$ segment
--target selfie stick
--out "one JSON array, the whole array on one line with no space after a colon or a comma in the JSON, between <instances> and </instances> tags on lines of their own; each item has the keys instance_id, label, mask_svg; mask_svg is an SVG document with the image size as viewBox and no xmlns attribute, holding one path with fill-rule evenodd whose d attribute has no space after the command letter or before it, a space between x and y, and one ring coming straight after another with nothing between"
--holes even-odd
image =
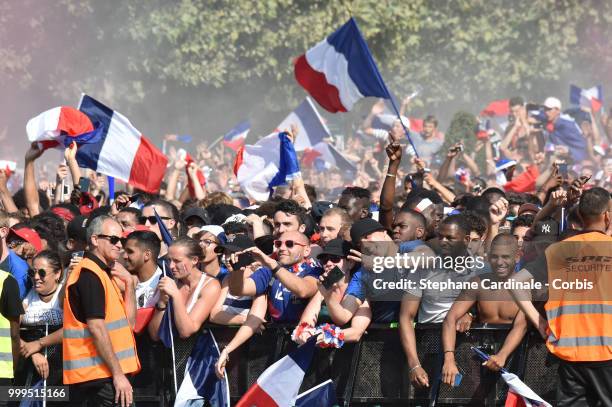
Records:
<instances>
[{"instance_id":1,"label":"selfie stick","mask_svg":"<svg viewBox=\"0 0 612 407\"><path fill-rule=\"evenodd\" d=\"M175 350L172 323L171 307L167 306L166 312L170 312L169 319L169 327L171 343L171 349L173 369L173 379L174 384L175 396L176 397L178 391L177 386L177 375L176 371ZM163 274L166 277L168 277L165 266L165 262L166 261L162 262Z\"/></svg>"}]
</instances>

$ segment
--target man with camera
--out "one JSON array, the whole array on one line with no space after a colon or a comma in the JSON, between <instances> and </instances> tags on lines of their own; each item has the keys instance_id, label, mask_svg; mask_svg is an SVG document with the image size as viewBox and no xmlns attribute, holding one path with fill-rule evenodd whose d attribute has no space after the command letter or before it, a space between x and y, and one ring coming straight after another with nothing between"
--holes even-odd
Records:
<instances>
[{"instance_id":1,"label":"man with camera","mask_svg":"<svg viewBox=\"0 0 612 407\"><path fill-rule=\"evenodd\" d=\"M297 322L301 315L308 301L318 290L317 282L322 269L309 257L311 251L309 240L303 233L296 231L289 231L281 234L274 242L275 251L272 256L268 256L256 247L252 247L236 254L240 257L248 254L252 255L252 260L260 263L263 266L246 279L240 271L230 273L229 282L231 295L254 296L268 293L268 308L271 318L276 322Z\"/></svg>"}]
</instances>

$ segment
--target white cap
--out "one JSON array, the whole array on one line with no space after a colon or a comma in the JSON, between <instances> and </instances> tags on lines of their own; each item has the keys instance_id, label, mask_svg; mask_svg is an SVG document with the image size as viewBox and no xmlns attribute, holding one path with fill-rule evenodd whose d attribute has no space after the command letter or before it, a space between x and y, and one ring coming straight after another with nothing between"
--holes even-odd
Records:
<instances>
[{"instance_id":1,"label":"white cap","mask_svg":"<svg viewBox=\"0 0 612 407\"><path fill-rule=\"evenodd\" d=\"M547 108L551 109L556 108L560 110L561 108L561 101L558 99L554 97L548 97L544 102L544 106Z\"/></svg>"}]
</instances>

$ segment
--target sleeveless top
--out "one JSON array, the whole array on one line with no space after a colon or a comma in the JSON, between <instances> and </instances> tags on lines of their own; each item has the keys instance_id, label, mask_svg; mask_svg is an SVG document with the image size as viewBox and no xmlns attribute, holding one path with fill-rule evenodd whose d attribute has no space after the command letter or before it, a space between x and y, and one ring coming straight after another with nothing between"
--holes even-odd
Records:
<instances>
[{"instance_id":1,"label":"sleeveless top","mask_svg":"<svg viewBox=\"0 0 612 407\"><path fill-rule=\"evenodd\" d=\"M50 324L51 325L62 325L63 321L63 311L58 300L59 294L62 288L61 282L49 302L44 302L33 287L22 301L25 309L25 313L22 318L22 325L30 326Z\"/></svg>"}]
</instances>

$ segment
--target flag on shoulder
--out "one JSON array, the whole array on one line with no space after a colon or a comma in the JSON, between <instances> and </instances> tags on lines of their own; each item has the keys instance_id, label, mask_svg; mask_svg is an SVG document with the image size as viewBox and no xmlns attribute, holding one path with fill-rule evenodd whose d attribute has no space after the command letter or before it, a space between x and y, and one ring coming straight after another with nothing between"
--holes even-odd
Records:
<instances>
[{"instance_id":1,"label":"flag on shoulder","mask_svg":"<svg viewBox=\"0 0 612 407\"><path fill-rule=\"evenodd\" d=\"M237 125L227 133L224 136L223 140L223 144L234 151L238 151L240 147L244 145L245 141L251 126L249 121L243 121Z\"/></svg>"},{"instance_id":2,"label":"flag on shoulder","mask_svg":"<svg viewBox=\"0 0 612 407\"><path fill-rule=\"evenodd\" d=\"M236 405L236 407L289 407L293 406L306 372L310 365L313 356L316 341L311 339L303 345L276 362L265 370L259 377L256 382L245 394Z\"/></svg>"},{"instance_id":3,"label":"flag on shoulder","mask_svg":"<svg viewBox=\"0 0 612 407\"><path fill-rule=\"evenodd\" d=\"M349 111L357 101L365 97L378 97L389 99L390 94L354 18L350 17L349 21L328 37L296 59L294 66L294 73L297 81L321 106L332 113Z\"/></svg>"},{"instance_id":4,"label":"flag on shoulder","mask_svg":"<svg viewBox=\"0 0 612 407\"><path fill-rule=\"evenodd\" d=\"M246 145L238 152L234 166L234 171L243 190L249 197L258 201L263 201L267 200L274 186L282 185L295 178L301 176L297 155L294 147L286 131L269 135L261 139L254 145Z\"/></svg>"},{"instance_id":5,"label":"flag on shoulder","mask_svg":"<svg viewBox=\"0 0 612 407\"><path fill-rule=\"evenodd\" d=\"M176 407L188 406L190 400L205 400L211 405L217 407L230 407L229 385L226 373L225 379L219 379L215 373L215 364L220 355L217 344L212 333L208 328L201 333L196 342L188 359L183 380L177 394L174 405Z\"/></svg>"},{"instance_id":6,"label":"flag on shoulder","mask_svg":"<svg viewBox=\"0 0 612 407\"><path fill-rule=\"evenodd\" d=\"M277 131L281 131L289 128L293 125L297 126L298 131L294 146L296 151L303 151L314 146L318 143L331 136L330 132L309 96L292 112L276 127Z\"/></svg>"},{"instance_id":7,"label":"flag on shoulder","mask_svg":"<svg viewBox=\"0 0 612 407\"><path fill-rule=\"evenodd\" d=\"M600 85L595 86L588 89L583 89L579 87L574 85L570 85L570 103L577 106L590 108L593 112L597 112L601 109L603 102L603 95L602 86Z\"/></svg>"},{"instance_id":8,"label":"flag on shoulder","mask_svg":"<svg viewBox=\"0 0 612 407\"><path fill-rule=\"evenodd\" d=\"M295 407L309 407L313 406L324 407L332 407L337 405L337 400L333 381L330 379L298 395L295 403Z\"/></svg>"}]
</instances>

